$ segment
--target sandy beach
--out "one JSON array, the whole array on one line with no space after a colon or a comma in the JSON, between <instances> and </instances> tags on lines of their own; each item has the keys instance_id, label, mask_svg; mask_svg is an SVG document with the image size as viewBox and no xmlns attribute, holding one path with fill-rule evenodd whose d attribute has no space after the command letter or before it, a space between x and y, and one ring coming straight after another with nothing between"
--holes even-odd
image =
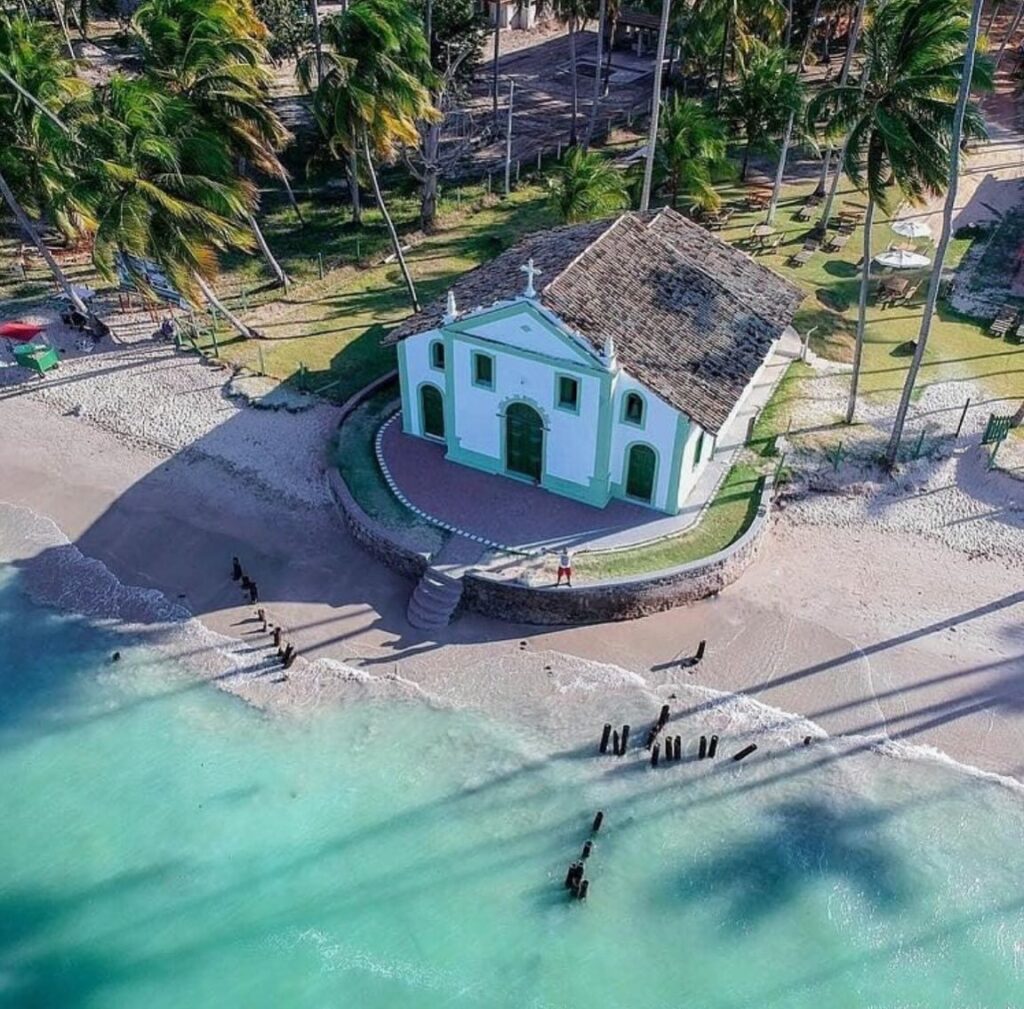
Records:
<instances>
[{"instance_id":1,"label":"sandy beach","mask_svg":"<svg viewBox=\"0 0 1024 1009\"><path fill-rule=\"evenodd\" d=\"M7 546L43 598L72 609L83 607L63 581L68 548L100 562L124 585L156 590L219 637L196 648L234 654L234 669L215 671L221 685L270 710L289 710L388 690L528 720L585 739L619 714L644 717L655 701L706 687L709 719L728 710L731 696L804 717L828 734L848 734L937 749L957 761L1024 780L1024 493L1002 474L1005 508L995 509L971 499L972 483L950 484L944 466L970 467L980 450L974 442L922 473L912 490L887 488L888 507L880 507L881 492L863 487L784 502L762 555L740 581L716 598L634 622L567 629L519 627L466 614L433 640L410 628L404 616L411 585L373 562L349 537L326 492L324 468L334 410L325 406L296 415L252 409L224 395L227 376L167 350L150 350L140 367L115 372L94 362L54 384L9 386L0 397L0 498L36 531ZM303 656L287 682L272 682L270 652L229 573L232 554L242 557L273 620L283 623ZM931 480L934 517L922 533L911 532L915 494ZM692 671L678 666L704 638L707 657Z\"/></svg>"}]
</instances>

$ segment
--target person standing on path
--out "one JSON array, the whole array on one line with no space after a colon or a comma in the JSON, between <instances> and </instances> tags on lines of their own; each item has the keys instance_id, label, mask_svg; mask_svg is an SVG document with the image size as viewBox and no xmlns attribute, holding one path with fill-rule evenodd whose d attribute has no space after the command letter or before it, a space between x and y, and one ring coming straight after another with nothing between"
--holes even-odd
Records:
<instances>
[{"instance_id":1,"label":"person standing on path","mask_svg":"<svg viewBox=\"0 0 1024 1009\"><path fill-rule=\"evenodd\" d=\"M565 578L566 586L571 588L571 578L572 574L571 561L571 557L567 547L563 547L560 554L557 575L556 587L561 586L563 577Z\"/></svg>"}]
</instances>

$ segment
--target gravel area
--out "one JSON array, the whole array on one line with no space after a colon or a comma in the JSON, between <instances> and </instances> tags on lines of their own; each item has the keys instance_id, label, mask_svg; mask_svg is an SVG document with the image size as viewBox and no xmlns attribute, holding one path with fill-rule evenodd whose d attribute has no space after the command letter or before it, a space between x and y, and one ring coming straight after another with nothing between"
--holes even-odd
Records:
<instances>
[{"instance_id":1,"label":"gravel area","mask_svg":"<svg viewBox=\"0 0 1024 1009\"><path fill-rule=\"evenodd\" d=\"M50 324L46 339L61 352L61 366L41 378L14 366L11 351L0 342L0 398L27 396L85 420L131 443L172 455L213 460L223 468L249 476L263 493L306 504L318 505L330 503L325 476L328 446L336 425L337 409L322 403L300 413L252 408L245 399L228 395L233 373L230 369L175 350L172 343L152 338L156 326L145 312L116 313L113 305L104 305L100 312L115 329L116 340L104 340L95 350L87 351L81 335L62 326L53 311L44 310L19 318Z\"/></svg>"}]
</instances>

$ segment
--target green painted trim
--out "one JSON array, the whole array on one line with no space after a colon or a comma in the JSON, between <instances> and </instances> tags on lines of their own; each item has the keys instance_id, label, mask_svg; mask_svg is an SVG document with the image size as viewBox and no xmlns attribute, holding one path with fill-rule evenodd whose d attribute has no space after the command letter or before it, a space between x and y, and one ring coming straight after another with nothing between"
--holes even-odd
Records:
<instances>
[{"instance_id":1,"label":"green painted trim","mask_svg":"<svg viewBox=\"0 0 1024 1009\"><path fill-rule=\"evenodd\" d=\"M632 429L639 430L645 430L647 417L649 412L647 397L633 388L623 392L621 399L620 414L620 423ZM637 396L640 400L642 405L641 420L638 422L628 419L626 413L626 405L630 396Z\"/></svg>"},{"instance_id":2,"label":"green painted trim","mask_svg":"<svg viewBox=\"0 0 1024 1009\"><path fill-rule=\"evenodd\" d=\"M495 475L504 475L499 461L481 453L462 448L458 438L455 438L454 445L450 443L446 458L454 462Z\"/></svg>"},{"instance_id":3,"label":"green painted trim","mask_svg":"<svg viewBox=\"0 0 1024 1009\"><path fill-rule=\"evenodd\" d=\"M471 384L476 387L490 391L494 391L496 387L496 360L494 354L478 350L471 350L470 355L470 372ZM489 382L484 382L477 379L477 361L484 358L489 359L491 363L491 377Z\"/></svg>"},{"instance_id":4,"label":"green painted trim","mask_svg":"<svg viewBox=\"0 0 1024 1009\"><path fill-rule=\"evenodd\" d=\"M671 467L666 506L663 510L670 514L677 514L680 510L679 493L682 477L683 461L688 432L690 428L689 418L680 412L677 416L677 424L670 465Z\"/></svg>"},{"instance_id":5,"label":"green painted trim","mask_svg":"<svg viewBox=\"0 0 1024 1009\"><path fill-rule=\"evenodd\" d=\"M445 391L435 382L425 379L416 386L416 401L419 418L419 431L414 433L425 439L435 442L447 444L448 430L448 411L446 407L446 400ZM442 403L442 420L445 434L444 438L428 433L425 428L425 411L423 407L423 390L428 387L436 390L441 397Z\"/></svg>"},{"instance_id":6,"label":"green painted trim","mask_svg":"<svg viewBox=\"0 0 1024 1009\"><path fill-rule=\"evenodd\" d=\"M588 484L581 484L570 481L545 473L540 484L541 488L550 492L579 501L597 508L603 508L608 504L610 497L607 486L597 484L593 480Z\"/></svg>"},{"instance_id":7,"label":"green painted trim","mask_svg":"<svg viewBox=\"0 0 1024 1009\"><path fill-rule=\"evenodd\" d=\"M413 414L408 365L406 357L406 344L404 340L397 345L399 381L402 409L402 427L404 432L408 434L416 434L413 418Z\"/></svg>"},{"instance_id":8,"label":"green painted trim","mask_svg":"<svg viewBox=\"0 0 1024 1009\"><path fill-rule=\"evenodd\" d=\"M540 325L553 337L564 345L576 355L583 359L583 366L602 367L597 359L599 351L585 342L582 346L569 332L557 325L534 304L527 300L522 300L499 308L483 312L468 319L459 320L445 327L460 335L491 343L495 343L470 331L478 325L486 325L512 317L525 314ZM551 360L566 360L539 354ZM522 350L529 355L538 352ZM517 350L522 348L511 348Z\"/></svg>"},{"instance_id":9,"label":"green painted trim","mask_svg":"<svg viewBox=\"0 0 1024 1009\"><path fill-rule=\"evenodd\" d=\"M444 337L442 336L432 338L428 343L428 366L435 371L445 371L448 359ZM434 351L437 346L441 346L443 357L443 362L439 367L434 360Z\"/></svg>"},{"instance_id":10,"label":"green painted trim","mask_svg":"<svg viewBox=\"0 0 1024 1009\"><path fill-rule=\"evenodd\" d=\"M506 476L536 485L542 486L547 472L547 462L548 436L550 432L550 425L547 413L535 400L526 396L513 396L501 401L499 405L499 415L500 419L499 430L500 472ZM509 471L507 456L507 408L516 403L521 403L534 409L540 417L542 426L541 455L541 481L537 483L524 475Z\"/></svg>"},{"instance_id":11,"label":"green painted trim","mask_svg":"<svg viewBox=\"0 0 1024 1009\"><path fill-rule=\"evenodd\" d=\"M607 504L611 496L610 470L611 466L611 448L614 424L613 395L613 375L607 371L602 371L600 378L598 421L592 484Z\"/></svg>"},{"instance_id":12,"label":"green painted trim","mask_svg":"<svg viewBox=\"0 0 1024 1009\"><path fill-rule=\"evenodd\" d=\"M451 336L442 330L442 336L444 340L446 367L444 373L445 388L444 407L446 441L449 453L457 440L456 419L456 407L457 397L454 372L455 368L453 354L453 345Z\"/></svg>"},{"instance_id":13,"label":"green painted trim","mask_svg":"<svg viewBox=\"0 0 1024 1009\"><path fill-rule=\"evenodd\" d=\"M580 414L582 393L582 382L578 376L565 372L556 371L554 375L554 393L553 402L556 409L578 416ZM574 405L566 405L561 402L561 382L564 378L571 381L576 385L576 400Z\"/></svg>"},{"instance_id":14,"label":"green painted trim","mask_svg":"<svg viewBox=\"0 0 1024 1009\"><path fill-rule=\"evenodd\" d=\"M667 511L653 502L657 495L662 462L661 455L656 446L642 439L635 439L625 446L623 457L622 482L612 482L612 496L630 503L639 504L660 512ZM628 484L629 462L630 453L633 447L641 444L651 449L655 456L655 468L652 492L652 501L647 501L626 494L626 488Z\"/></svg>"},{"instance_id":15,"label":"green painted trim","mask_svg":"<svg viewBox=\"0 0 1024 1009\"><path fill-rule=\"evenodd\" d=\"M607 375L607 370L596 361L592 365L582 363L570 362L562 358L557 358L534 351L527 350L497 341L491 340L458 330L447 326L444 332L473 347L478 348L491 355L502 353L549 365L564 370L570 370L593 376Z\"/></svg>"}]
</instances>

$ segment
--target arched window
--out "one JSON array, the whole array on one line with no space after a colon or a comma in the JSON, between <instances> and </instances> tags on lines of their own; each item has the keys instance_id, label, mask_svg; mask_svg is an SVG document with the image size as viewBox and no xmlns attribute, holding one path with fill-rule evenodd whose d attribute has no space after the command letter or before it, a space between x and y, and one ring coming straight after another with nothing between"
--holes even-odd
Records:
<instances>
[{"instance_id":1,"label":"arched window","mask_svg":"<svg viewBox=\"0 0 1024 1009\"><path fill-rule=\"evenodd\" d=\"M445 367L445 347L442 340L433 340L430 345L430 362L432 367L443 371Z\"/></svg>"},{"instance_id":2,"label":"arched window","mask_svg":"<svg viewBox=\"0 0 1024 1009\"><path fill-rule=\"evenodd\" d=\"M629 392L624 399L623 418L625 422L639 426L642 426L644 421L644 400L640 395L634 392Z\"/></svg>"}]
</instances>

